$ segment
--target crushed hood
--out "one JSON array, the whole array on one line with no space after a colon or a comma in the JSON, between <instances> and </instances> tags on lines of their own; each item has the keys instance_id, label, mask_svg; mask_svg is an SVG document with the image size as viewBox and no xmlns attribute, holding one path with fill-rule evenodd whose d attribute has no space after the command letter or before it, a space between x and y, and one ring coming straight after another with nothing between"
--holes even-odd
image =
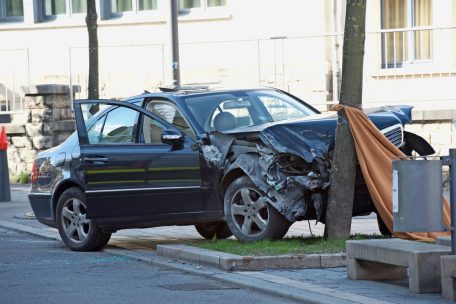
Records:
<instances>
[{"instance_id":1,"label":"crushed hood","mask_svg":"<svg viewBox=\"0 0 456 304\"><path fill-rule=\"evenodd\" d=\"M258 133L263 142L280 153L288 153L296 155L303 158L306 162L312 162L316 156L326 156L329 151L333 148L335 141L335 131L337 123L337 112L328 112L328 113L309 116L305 118L297 120L289 120L247 127L238 128L226 133L229 134ZM380 130L399 123L403 124L411 121L411 111L412 107L406 106L398 107L387 107L367 109L365 111L369 118Z\"/></svg>"}]
</instances>

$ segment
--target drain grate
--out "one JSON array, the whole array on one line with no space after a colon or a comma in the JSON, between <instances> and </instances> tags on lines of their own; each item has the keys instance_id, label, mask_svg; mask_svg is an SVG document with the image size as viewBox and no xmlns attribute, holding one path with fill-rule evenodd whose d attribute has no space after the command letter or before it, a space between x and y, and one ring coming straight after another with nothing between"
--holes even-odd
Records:
<instances>
[{"instance_id":1,"label":"drain grate","mask_svg":"<svg viewBox=\"0 0 456 304\"><path fill-rule=\"evenodd\" d=\"M235 289L239 289L239 288L228 286L224 286L219 284L209 283L197 283L195 284L177 284L163 285L159 287L161 287L169 290L178 291L189 291L208 290L218 290Z\"/></svg>"}]
</instances>

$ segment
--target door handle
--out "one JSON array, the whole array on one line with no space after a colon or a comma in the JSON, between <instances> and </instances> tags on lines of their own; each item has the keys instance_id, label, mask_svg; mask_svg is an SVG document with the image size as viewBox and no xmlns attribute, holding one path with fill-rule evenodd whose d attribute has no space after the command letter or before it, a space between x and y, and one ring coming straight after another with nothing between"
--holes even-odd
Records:
<instances>
[{"instance_id":1,"label":"door handle","mask_svg":"<svg viewBox=\"0 0 456 304\"><path fill-rule=\"evenodd\" d=\"M109 159L105 157L84 157L83 161L94 162L101 162L105 163L108 162Z\"/></svg>"}]
</instances>

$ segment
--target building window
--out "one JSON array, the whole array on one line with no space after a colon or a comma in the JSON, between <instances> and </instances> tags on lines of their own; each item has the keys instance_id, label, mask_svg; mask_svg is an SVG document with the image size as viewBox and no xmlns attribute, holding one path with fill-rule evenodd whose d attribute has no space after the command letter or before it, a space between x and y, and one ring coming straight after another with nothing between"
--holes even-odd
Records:
<instances>
[{"instance_id":1,"label":"building window","mask_svg":"<svg viewBox=\"0 0 456 304\"><path fill-rule=\"evenodd\" d=\"M211 7L226 6L226 0L207 0L207 7Z\"/></svg>"},{"instance_id":2,"label":"building window","mask_svg":"<svg viewBox=\"0 0 456 304\"><path fill-rule=\"evenodd\" d=\"M382 68L394 68L418 62L424 62L432 59L432 31L428 27L432 25L432 0L382 0L382 32L381 36L382 40Z\"/></svg>"},{"instance_id":3,"label":"building window","mask_svg":"<svg viewBox=\"0 0 456 304\"><path fill-rule=\"evenodd\" d=\"M157 5L157 0L110 0L109 2L110 8L109 6L110 15L115 16L120 16L126 13L140 13L146 11L157 10L158 6Z\"/></svg>"},{"instance_id":4,"label":"building window","mask_svg":"<svg viewBox=\"0 0 456 304\"><path fill-rule=\"evenodd\" d=\"M73 14L82 13L86 13L87 11L87 1L85 0L72 0L72 12Z\"/></svg>"},{"instance_id":5,"label":"building window","mask_svg":"<svg viewBox=\"0 0 456 304\"><path fill-rule=\"evenodd\" d=\"M197 8L201 7L201 0L179 0L179 8L184 10L187 9Z\"/></svg>"},{"instance_id":6,"label":"building window","mask_svg":"<svg viewBox=\"0 0 456 304\"><path fill-rule=\"evenodd\" d=\"M24 16L23 4L23 0L0 0L0 21L22 21Z\"/></svg>"},{"instance_id":7,"label":"building window","mask_svg":"<svg viewBox=\"0 0 456 304\"><path fill-rule=\"evenodd\" d=\"M43 4L44 18L47 19L55 19L60 16L66 16L68 17L72 15L79 14L85 14L87 10L87 4L86 0L43 0Z\"/></svg>"},{"instance_id":8,"label":"building window","mask_svg":"<svg viewBox=\"0 0 456 304\"><path fill-rule=\"evenodd\" d=\"M226 6L226 0L179 0L179 8L182 12L183 11L202 8L203 9L209 8L216 7Z\"/></svg>"}]
</instances>

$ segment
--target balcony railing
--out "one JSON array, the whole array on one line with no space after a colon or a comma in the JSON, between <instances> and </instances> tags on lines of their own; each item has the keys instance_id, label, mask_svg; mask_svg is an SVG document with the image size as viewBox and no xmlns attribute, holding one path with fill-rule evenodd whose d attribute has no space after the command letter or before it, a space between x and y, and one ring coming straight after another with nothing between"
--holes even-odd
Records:
<instances>
[{"instance_id":1,"label":"balcony railing","mask_svg":"<svg viewBox=\"0 0 456 304\"><path fill-rule=\"evenodd\" d=\"M411 28L407 29L383 30L380 33L381 36L382 68L397 68L405 66L409 64L428 62L432 61L433 55L433 47L434 29L420 28Z\"/></svg>"}]
</instances>

